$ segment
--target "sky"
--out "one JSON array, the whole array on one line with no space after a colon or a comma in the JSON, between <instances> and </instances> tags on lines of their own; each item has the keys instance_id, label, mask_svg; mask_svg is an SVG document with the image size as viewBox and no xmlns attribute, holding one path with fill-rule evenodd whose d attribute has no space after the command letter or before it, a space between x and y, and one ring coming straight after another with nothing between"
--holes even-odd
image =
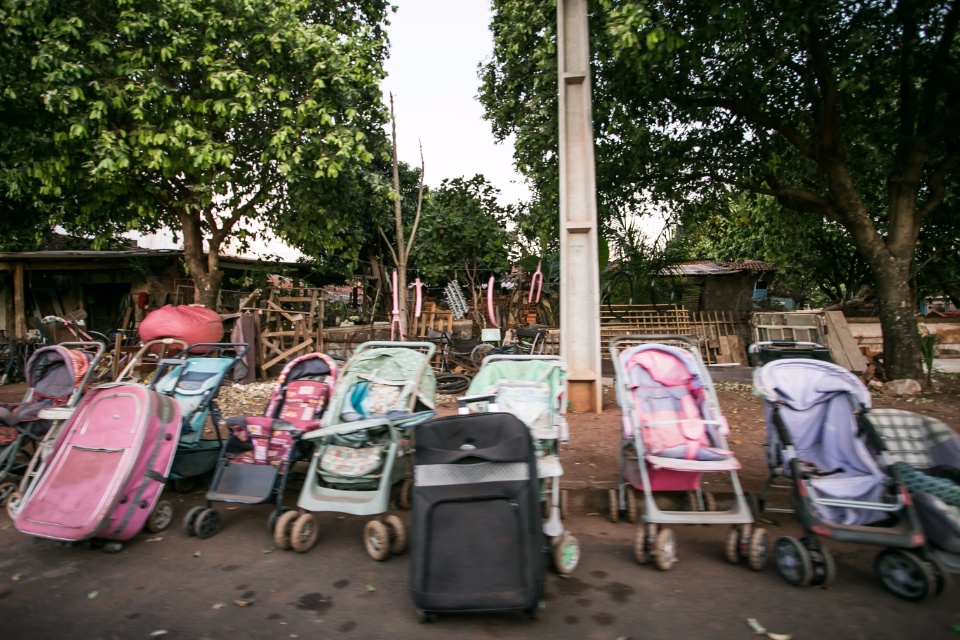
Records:
<instances>
[{"instance_id":1,"label":"sky","mask_svg":"<svg viewBox=\"0 0 960 640\"><path fill-rule=\"evenodd\" d=\"M492 54L493 41L489 28L491 5L490 0L393 0L398 10L389 17L390 57L385 66L388 76L382 85L385 105L389 100L389 92L394 94L399 159L413 166L420 166L420 147L422 143L426 185L436 188L443 180L482 174L499 190L501 204L515 203L529 198L529 191L512 167L513 140L497 145L490 126L483 118L483 110L476 97L479 91L478 65ZM298 252L277 241L255 248L248 256L276 255L285 260L297 260ZM137 238L141 248L180 248L166 232Z\"/></svg>"},{"instance_id":2,"label":"sky","mask_svg":"<svg viewBox=\"0 0 960 640\"><path fill-rule=\"evenodd\" d=\"M389 20L390 58L386 64L388 76L383 84L385 101L391 91L394 95L399 159L414 166L420 166L419 145L423 146L426 184L436 188L442 180L482 174L501 191L501 204L515 203L529 198L529 191L513 168L513 140L497 145L490 126L483 118L483 110L476 97L479 92L478 65L492 55L493 43L490 31L491 5L490 0L393 0L398 9Z\"/></svg>"}]
</instances>

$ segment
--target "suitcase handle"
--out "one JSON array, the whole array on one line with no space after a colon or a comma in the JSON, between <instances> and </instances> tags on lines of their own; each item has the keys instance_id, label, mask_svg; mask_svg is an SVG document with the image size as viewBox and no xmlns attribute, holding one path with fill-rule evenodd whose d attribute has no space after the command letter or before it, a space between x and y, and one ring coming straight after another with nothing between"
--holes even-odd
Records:
<instances>
[{"instance_id":1,"label":"suitcase handle","mask_svg":"<svg viewBox=\"0 0 960 640\"><path fill-rule=\"evenodd\" d=\"M431 464L452 464L460 462L466 459L495 462L517 462L515 441L523 439L519 437L515 437L495 445L479 449L461 449L457 450L432 448L418 445L416 451L418 457L425 454L429 454ZM471 444L465 440L464 444Z\"/></svg>"}]
</instances>

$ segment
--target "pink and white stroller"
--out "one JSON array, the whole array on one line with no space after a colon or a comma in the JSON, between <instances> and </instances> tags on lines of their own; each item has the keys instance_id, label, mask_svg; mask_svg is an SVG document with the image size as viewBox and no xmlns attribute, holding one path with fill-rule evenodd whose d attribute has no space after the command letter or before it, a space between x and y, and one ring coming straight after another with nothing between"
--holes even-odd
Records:
<instances>
[{"instance_id":1,"label":"pink and white stroller","mask_svg":"<svg viewBox=\"0 0 960 640\"><path fill-rule=\"evenodd\" d=\"M26 380L29 387L20 403L0 403L0 482L10 475L21 475L19 483L7 482L0 483L0 507L6 502L11 518L15 513L26 487L37 472L42 458L58 435L60 424L69 417L87 386L104 351L103 344L96 342L81 342L41 347L31 355L26 365Z\"/></svg>"},{"instance_id":2,"label":"pink and white stroller","mask_svg":"<svg viewBox=\"0 0 960 640\"><path fill-rule=\"evenodd\" d=\"M637 562L644 564L652 560L660 570L668 570L677 559L673 529L661 525L678 524L730 524L725 556L729 562L736 563L745 557L751 569L760 570L766 565L768 550L768 532L756 526L738 479L739 462L726 445L727 423L721 413L712 381L695 343L684 337L671 335L620 336L611 340L609 348L616 373L616 394L624 416L621 446L621 482L618 489L610 489L611 519L617 521L620 510L626 510L628 522L636 522L638 514L636 491L643 491L643 525L636 533L634 552ZM714 496L701 490L701 478L706 473L728 473L734 496L732 509L717 512ZM653 497L656 492L685 492L689 499L690 511L662 510Z\"/></svg>"}]
</instances>

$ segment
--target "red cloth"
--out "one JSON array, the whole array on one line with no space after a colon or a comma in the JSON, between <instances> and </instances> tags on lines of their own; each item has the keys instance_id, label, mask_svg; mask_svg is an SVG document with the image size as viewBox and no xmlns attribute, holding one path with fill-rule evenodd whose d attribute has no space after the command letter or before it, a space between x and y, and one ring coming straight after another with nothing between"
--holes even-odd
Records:
<instances>
[{"instance_id":1,"label":"red cloth","mask_svg":"<svg viewBox=\"0 0 960 640\"><path fill-rule=\"evenodd\" d=\"M224 335L224 329L220 316L214 311L200 305L166 305L149 313L139 325L139 336L144 343L161 338L175 338L191 344L202 343L216 343L221 341Z\"/></svg>"}]
</instances>

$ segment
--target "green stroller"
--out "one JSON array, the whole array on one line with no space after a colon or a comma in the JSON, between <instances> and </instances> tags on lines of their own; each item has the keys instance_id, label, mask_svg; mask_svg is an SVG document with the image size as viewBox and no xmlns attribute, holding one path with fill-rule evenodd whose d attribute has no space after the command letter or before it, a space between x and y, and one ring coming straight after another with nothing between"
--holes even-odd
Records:
<instances>
[{"instance_id":1,"label":"green stroller","mask_svg":"<svg viewBox=\"0 0 960 640\"><path fill-rule=\"evenodd\" d=\"M409 429L433 417L436 382L430 363L437 346L428 342L374 342L362 343L343 370L320 428L304 434L301 438L316 445L297 505L300 511L284 514L275 526L274 539L277 548L306 552L315 545L319 532L314 512L335 512L364 516L384 514L388 510L392 489L400 489L402 504L404 493L409 493ZM398 554L405 550L407 537L404 522L395 514L366 523L363 534L365 549L374 560L385 560L391 553Z\"/></svg>"}]
</instances>

